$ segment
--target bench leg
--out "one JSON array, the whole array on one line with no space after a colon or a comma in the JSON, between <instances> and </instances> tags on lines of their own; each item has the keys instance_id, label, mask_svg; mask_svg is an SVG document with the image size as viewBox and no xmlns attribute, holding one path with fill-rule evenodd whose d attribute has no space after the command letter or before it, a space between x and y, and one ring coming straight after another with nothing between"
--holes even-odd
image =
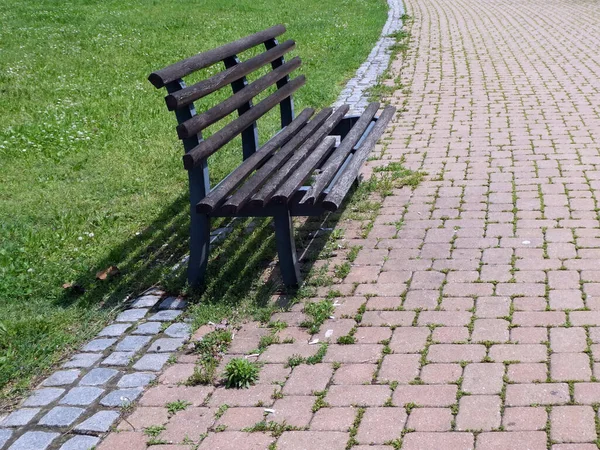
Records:
<instances>
[{"instance_id":1,"label":"bench leg","mask_svg":"<svg viewBox=\"0 0 600 450\"><path fill-rule=\"evenodd\" d=\"M192 210L191 214L190 235L190 256L188 266L188 281L190 285L195 287L203 283L207 267L209 254L210 238L210 217L204 214L199 214Z\"/></svg>"},{"instance_id":2,"label":"bench leg","mask_svg":"<svg viewBox=\"0 0 600 450\"><path fill-rule=\"evenodd\" d=\"M289 287L297 287L301 282L301 280L294 239L293 224L288 208L284 206L274 217L276 242L282 276L284 284Z\"/></svg>"}]
</instances>

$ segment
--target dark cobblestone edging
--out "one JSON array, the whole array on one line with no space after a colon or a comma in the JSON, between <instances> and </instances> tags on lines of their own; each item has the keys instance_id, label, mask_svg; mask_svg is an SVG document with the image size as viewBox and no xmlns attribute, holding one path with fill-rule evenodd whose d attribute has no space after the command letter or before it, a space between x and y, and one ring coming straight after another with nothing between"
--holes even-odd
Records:
<instances>
[{"instance_id":1,"label":"dark cobblestone edging","mask_svg":"<svg viewBox=\"0 0 600 450\"><path fill-rule=\"evenodd\" d=\"M17 450L87 450L98 444L102 434L108 432L120 416L123 408L136 400L147 386L155 381L158 373L169 361L170 357L188 340L190 333L187 323L171 323L181 315L187 303L179 297L165 297L163 291L151 290L131 302L129 308L118 315L113 324L106 327L58 370L42 382L38 388L22 403L21 407L0 421L0 449Z\"/></svg>"}]
</instances>

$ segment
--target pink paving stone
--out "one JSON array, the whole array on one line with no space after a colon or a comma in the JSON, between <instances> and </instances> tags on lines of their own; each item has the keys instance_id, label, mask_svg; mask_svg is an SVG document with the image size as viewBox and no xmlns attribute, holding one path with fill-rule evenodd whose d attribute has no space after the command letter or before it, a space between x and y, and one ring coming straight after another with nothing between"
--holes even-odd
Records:
<instances>
[{"instance_id":1,"label":"pink paving stone","mask_svg":"<svg viewBox=\"0 0 600 450\"><path fill-rule=\"evenodd\" d=\"M167 368L159 378L160 383L165 384L176 384L183 383L189 379L193 375L195 367L195 364L182 364L178 363Z\"/></svg>"},{"instance_id":2,"label":"pink paving stone","mask_svg":"<svg viewBox=\"0 0 600 450\"><path fill-rule=\"evenodd\" d=\"M492 284L488 283L447 283L444 288L443 291L444 296L475 296L479 297L492 296L494 288Z\"/></svg>"},{"instance_id":3,"label":"pink paving stone","mask_svg":"<svg viewBox=\"0 0 600 450\"><path fill-rule=\"evenodd\" d=\"M421 308L424 309L433 309L437 306L440 295L439 290L412 290L412 284L411 289L407 294L403 306L404 308L409 310Z\"/></svg>"},{"instance_id":4,"label":"pink paving stone","mask_svg":"<svg viewBox=\"0 0 600 450\"><path fill-rule=\"evenodd\" d=\"M402 408L387 407L385 408L370 408L366 409L358 429L356 437L357 441L361 444L381 444L399 438L407 418L406 411Z\"/></svg>"},{"instance_id":5,"label":"pink paving stone","mask_svg":"<svg viewBox=\"0 0 600 450\"><path fill-rule=\"evenodd\" d=\"M451 405L456 402L456 398L457 386L453 385L399 385L395 390L392 396L393 403L398 406L403 406L409 403L413 403L419 406L442 407Z\"/></svg>"},{"instance_id":6,"label":"pink paving stone","mask_svg":"<svg viewBox=\"0 0 600 450\"><path fill-rule=\"evenodd\" d=\"M274 392L279 390L279 386L269 385L257 385L243 390L231 389L227 389L220 387L215 390L208 403L212 407L219 407L225 404L231 407L236 406L256 406L260 403L264 406L269 406L273 404L273 399L271 398Z\"/></svg>"},{"instance_id":7,"label":"pink paving stone","mask_svg":"<svg viewBox=\"0 0 600 450\"><path fill-rule=\"evenodd\" d=\"M347 283L370 283L376 281L380 272L380 266L353 266L351 269L349 274L345 277L344 281Z\"/></svg>"},{"instance_id":8,"label":"pink paving stone","mask_svg":"<svg viewBox=\"0 0 600 450\"><path fill-rule=\"evenodd\" d=\"M586 325L595 326L600 325L600 311L574 311L570 313L570 318L572 325L577 326L581 326Z\"/></svg>"},{"instance_id":9,"label":"pink paving stone","mask_svg":"<svg viewBox=\"0 0 600 450\"><path fill-rule=\"evenodd\" d=\"M127 420L122 420L117 427L118 430L133 431L156 425L164 425L168 420L168 415L167 410L163 405L160 407L137 407L127 418Z\"/></svg>"},{"instance_id":10,"label":"pink paving stone","mask_svg":"<svg viewBox=\"0 0 600 450\"><path fill-rule=\"evenodd\" d=\"M472 314L468 312L454 311L423 311L419 314L418 323L420 326L429 325L456 326L465 326L469 324Z\"/></svg>"},{"instance_id":11,"label":"pink paving stone","mask_svg":"<svg viewBox=\"0 0 600 450\"><path fill-rule=\"evenodd\" d=\"M583 308L584 304L581 291L573 289L574 290L554 290L550 291L549 296L549 302L550 308L558 310L575 309Z\"/></svg>"},{"instance_id":12,"label":"pink paving stone","mask_svg":"<svg viewBox=\"0 0 600 450\"><path fill-rule=\"evenodd\" d=\"M594 444L556 444L552 446L552 450L597 450L598 447Z\"/></svg>"},{"instance_id":13,"label":"pink paving stone","mask_svg":"<svg viewBox=\"0 0 600 450\"><path fill-rule=\"evenodd\" d=\"M596 403L600 403L600 383L589 383L583 382L581 383L575 383L575 389L574 398L576 403L587 405L591 405Z\"/></svg>"},{"instance_id":14,"label":"pink paving stone","mask_svg":"<svg viewBox=\"0 0 600 450\"><path fill-rule=\"evenodd\" d=\"M467 311L472 310L475 302L473 298L457 297L446 297L441 301L440 309L446 311Z\"/></svg>"},{"instance_id":15,"label":"pink paving stone","mask_svg":"<svg viewBox=\"0 0 600 450\"><path fill-rule=\"evenodd\" d=\"M203 440L198 449L199 450L263 450L267 449L271 443L276 440L268 434L260 433L249 433L238 431L225 431L217 433L211 433Z\"/></svg>"},{"instance_id":16,"label":"pink paving stone","mask_svg":"<svg viewBox=\"0 0 600 450\"><path fill-rule=\"evenodd\" d=\"M312 408L315 402L315 397L309 396L285 396L284 398L276 400L272 408L275 412L269 415L269 419L281 423L285 423L293 427L303 428L307 426L313 417Z\"/></svg>"},{"instance_id":17,"label":"pink paving stone","mask_svg":"<svg viewBox=\"0 0 600 450\"><path fill-rule=\"evenodd\" d=\"M166 429L161 432L158 438L168 443L174 444L181 443L190 440L196 443L199 442L203 434L207 432L214 422L214 410L207 408L198 408L192 407L178 413L170 419L166 426Z\"/></svg>"},{"instance_id":18,"label":"pink paving stone","mask_svg":"<svg viewBox=\"0 0 600 450\"><path fill-rule=\"evenodd\" d=\"M185 400L189 402L194 406L198 406L202 405L208 396L215 389L211 386L182 386L160 385L161 386L152 387L146 391L140 401L140 405L145 406L163 406L168 403L179 400Z\"/></svg>"},{"instance_id":19,"label":"pink paving stone","mask_svg":"<svg viewBox=\"0 0 600 450\"><path fill-rule=\"evenodd\" d=\"M499 394L503 386L504 365L497 363L473 363L466 366L464 370L462 388L466 392L473 394Z\"/></svg>"},{"instance_id":20,"label":"pink paving stone","mask_svg":"<svg viewBox=\"0 0 600 450\"><path fill-rule=\"evenodd\" d=\"M590 327L589 330L589 336L593 343L600 343L600 327Z\"/></svg>"},{"instance_id":21,"label":"pink paving stone","mask_svg":"<svg viewBox=\"0 0 600 450\"><path fill-rule=\"evenodd\" d=\"M548 332L546 328L538 327L518 327L511 329L510 334L512 343L527 344L535 344L544 342L548 341Z\"/></svg>"},{"instance_id":22,"label":"pink paving stone","mask_svg":"<svg viewBox=\"0 0 600 450\"><path fill-rule=\"evenodd\" d=\"M352 329L357 325L354 319L327 319L321 326L320 332L315 336L322 342L329 342L331 343L336 342L339 337L344 336L349 334Z\"/></svg>"},{"instance_id":23,"label":"pink paving stone","mask_svg":"<svg viewBox=\"0 0 600 450\"><path fill-rule=\"evenodd\" d=\"M382 383L396 381L401 384L404 384L414 380L419 374L421 354L391 354L385 356L378 374L378 380Z\"/></svg>"},{"instance_id":24,"label":"pink paving stone","mask_svg":"<svg viewBox=\"0 0 600 450\"><path fill-rule=\"evenodd\" d=\"M435 450L439 449L450 450L474 450L474 437L472 433L458 432L436 433L438 432L415 432L406 434L403 440L402 450Z\"/></svg>"},{"instance_id":25,"label":"pink paving stone","mask_svg":"<svg viewBox=\"0 0 600 450\"><path fill-rule=\"evenodd\" d=\"M510 298L494 297L481 297L476 300L477 314L477 318L500 318L508 315L510 308Z\"/></svg>"},{"instance_id":26,"label":"pink paving stone","mask_svg":"<svg viewBox=\"0 0 600 450\"><path fill-rule=\"evenodd\" d=\"M450 408L414 408L410 413L406 426L407 429L411 429L417 431L427 431L436 432L449 431L451 428L451 422L453 418Z\"/></svg>"},{"instance_id":27,"label":"pink paving stone","mask_svg":"<svg viewBox=\"0 0 600 450\"><path fill-rule=\"evenodd\" d=\"M342 317L346 316L350 317L354 317L362 304L366 303L366 299L363 297L346 297L342 298L335 299L335 317Z\"/></svg>"},{"instance_id":28,"label":"pink paving stone","mask_svg":"<svg viewBox=\"0 0 600 450\"><path fill-rule=\"evenodd\" d=\"M227 409L223 415L215 423L215 427L222 425L226 426L228 431L238 431L252 426L265 419L265 412L263 407L233 407Z\"/></svg>"},{"instance_id":29,"label":"pink paving stone","mask_svg":"<svg viewBox=\"0 0 600 450\"><path fill-rule=\"evenodd\" d=\"M561 405L570 401L569 389L567 383L535 383L533 384L508 384L506 390L506 398L505 402L506 406L529 406L534 404L545 405ZM576 384L576 394L578 385Z\"/></svg>"},{"instance_id":30,"label":"pink paving stone","mask_svg":"<svg viewBox=\"0 0 600 450\"><path fill-rule=\"evenodd\" d=\"M394 330L389 346L396 353L414 353L422 351L425 347L430 331L427 327L401 327Z\"/></svg>"},{"instance_id":31,"label":"pink paving stone","mask_svg":"<svg viewBox=\"0 0 600 450\"><path fill-rule=\"evenodd\" d=\"M459 364L428 364L422 367L420 377L423 382L427 384L443 384L454 383L461 377L463 370Z\"/></svg>"},{"instance_id":32,"label":"pink paving stone","mask_svg":"<svg viewBox=\"0 0 600 450\"><path fill-rule=\"evenodd\" d=\"M377 344L353 344L351 345L329 345L323 361L326 363L338 362L343 363L376 363L380 357L383 345Z\"/></svg>"},{"instance_id":33,"label":"pink paving stone","mask_svg":"<svg viewBox=\"0 0 600 450\"><path fill-rule=\"evenodd\" d=\"M415 312L403 311L368 311L363 314L363 317L361 323L362 326L411 326L412 323L415 316Z\"/></svg>"},{"instance_id":34,"label":"pink paving stone","mask_svg":"<svg viewBox=\"0 0 600 450\"><path fill-rule=\"evenodd\" d=\"M331 385L325 398L325 401L334 407L338 406L382 406L390 396L391 392L390 388L386 385Z\"/></svg>"},{"instance_id":35,"label":"pink paving stone","mask_svg":"<svg viewBox=\"0 0 600 450\"><path fill-rule=\"evenodd\" d=\"M283 395L310 395L315 391L321 391L325 389L333 373L333 369L330 364L324 364L306 365L300 365L294 368L290 376L284 386L283 391Z\"/></svg>"},{"instance_id":36,"label":"pink paving stone","mask_svg":"<svg viewBox=\"0 0 600 450\"><path fill-rule=\"evenodd\" d=\"M594 411L591 406L555 406L550 413L551 429L551 437L554 442L591 442L597 439L596 433L595 416Z\"/></svg>"},{"instance_id":37,"label":"pink paving stone","mask_svg":"<svg viewBox=\"0 0 600 450\"><path fill-rule=\"evenodd\" d=\"M589 381L592 377L588 354L583 353L559 353L551 355L550 363L551 379L559 381Z\"/></svg>"},{"instance_id":38,"label":"pink paving stone","mask_svg":"<svg viewBox=\"0 0 600 450\"><path fill-rule=\"evenodd\" d=\"M372 297L367 300L366 310L394 310L398 309L401 305L402 301L401 297Z\"/></svg>"},{"instance_id":39,"label":"pink paving stone","mask_svg":"<svg viewBox=\"0 0 600 450\"><path fill-rule=\"evenodd\" d=\"M547 442L546 433L541 431L515 431L513 432L484 432L477 436L477 450L547 450Z\"/></svg>"},{"instance_id":40,"label":"pink paving stone","mask_svg":"<svg viewBox=\"0 0 600 450\"><path fill-rule=\"evenodd\" d=\"M547 375L547 365L543 363L520 363L516 364L510 364L507 372L507 376L510 381L516 383L524 383L541 382L546 381Z\"/></svg>"},{"instance_id":41,"label":"pink paving stone","mask_svg":"<svg viewBox=\"0 0 600 450\"><path fill-rule=\"evenodd\" d=\"M474 329L471 338L472 342L504 342L509 340L509 332L508 328L509 322L501 319L476 319L474 322Z\"/></svg>"},{"instance_id":42,"label":"pink paving stone","mask_svg":"<svg viewBox=\"0 0 600 450\"><path fill-rule=\"evenodd\" d=\"M392 330L387 327L360 327L354 335L357 343L367 344L371 344L380 343L381 341L388 340L392 337Z\"/></svg>"},{"instance_id":43,"label":"pink paving stone","mask_svg":"<svg viewBox=\"0 0 600 450\"><path fill-rule=\"evenodd\" d=\"M569 328L552 328L550 331L550 342L552 351L556 353L577 352L582 352L587 348L586 333L584 328L576 327Z\"/></svg>"},{"instance_id":44,"label":"pink paving stone","mask_svg":"<svg viewBox=\"0 0 600 450\"><path fill-rule=\"evenodd\" d=\"M564 312L560 311L545 311L541 312L515 312L513 315L513 325L526 326L540 326L544 327L549 326L559 326L564 324L566 320L566 316ZM571 320L573 323L573 315L578 312L571 312ZM580 325L578 324L572 323L575 325Z\"/></svg>"},{"instance_id":45,"label":"pink paving stone","mask_svg":"<svg viewBox=\"0 0 600 450\"><path fill-rule=\"evenodd\" d=\"M296 343L292 344L277 344L269 346L264 353L260 354L259 361L270 363L286 363L291 356L295 355L299 355L306 358L312 356L317 352L319 347L315 345L310 345L307 343Z\"/></svg>"},{"instance_id":46,"label":"pink paving stone","mask_svg":"<svg viewBox=\"0 0 600 450\"><path fill-rule=\"evenodd\" d=\"M336 370L333 379L334 384L348 385L359 384L367 384L371 382L373 378L373 376L377 369L377 364L343 364L340 368Z\"/></svg>"},{"instance_id":47,"label":"pink paving stone","mask_svg":"<svg viewBox=\"0 0 600 450\"><path fill-rule=\"evenodd\" d=\"M356 414L356 409L352 407L343 407L341 408L322 408L315 413L310 425L310 430L315 431L338 431L345 432L349 431L353 424Z\"/></svg>"},{"instance_id":48,"label":"pink paving stone","mask_svg":"<svg viewBox=\"0 0 600 450\"><path fill-rule=\"evenodd\" d=\"M432 338L433 342L440 343L466 343L469 338L469 331L467 327L436 327L432 333Z\"/></svg>"},{"instance_id":49,"label":"pink paving stone","mask_svg":"<svg viewBox=\"0 0 600 450\"><path fill-rule=\"evenodd\" d=\"M491 395L474 395L462 397L459 402L459 411L456 417L456 429L460 431L473 430L478 430L489 431L499 427L501 423L501 417L500 410L502 401L499 396Z\"/></svg>"},{"instance_id":50,"label":"pink paving stone","mask_svg":"<svg viewBox=\"0 0 600 450\"><path fill-rule=\"evenodd\" d=\"M376 282L378 283L359 284L356 288L354 292L355 295L364 295L384 297L388 296L392 297L396 297L401 296L405 292L406 288L405 284L401 283L390 283Z\"/></svg>"},{"instance_id":51,"label":"pink paving stone","mask_svg":"<svg viewBox=\"0 0 600 450\"><path fill-rule=\"evenodd\" d=\"M288 431L283 433L277 442L277 450L344 450L349 437L349 433L326 431Z\"/></svg>"},{"instance_id":52,"label":"pink paving stone","mask_svg":"<svg viewBox=\"0 0 600 450\"><path fill-rule=\"evenodd\" d=\"M545 298L539 297L518 297L513 300L514 311L544 311L547 306L547 302Z\"/></svg>"},{"instance_id":53,"label":"pink paving stone","mask_svg":"<svg viewBox=\"0 0 600 450\"><path fill-rule=\"evenodd\" d=\"M543 362L547 360L547 346L540 344L497 344L490 347L489 355L492 360L498 362L510 361L527 362Z\"/></svg>"},{"instance_id":54,"label":"pink paving stone","mask_svg":"<svg viewBox=\"0 0 600 450\"><path fill-rule=\"evenodd\" d=\"M98 450L146 450L146 443L148 439L146 435L142 432L122 432L109 434L103 442L98 446Z\"/></svg>"},{"instance_id":55,"label":"pink paving stone","mask_svg":"<svg viewBox=\"0 0 600 450\"><path fill-rule=\"evenodd\" d=\"M413 274L411 282L411 289L418 290L434 290L439 294L439 290L446 276L443 273L435 271L418 271Z\"/></svg>"},{"instance_id":56,"label":"pink paving stone","mask_svg":"<svg viewBox=\"0 0 600 450\"><path fill-rule=\"evenodd\" d=\"M558 271L548 271L547 275L548 277L548 283L551 289L579 289L580 277L579 272L575 271L563 270Z\"/></svg>"},{"instance_id":57,"label":"pink paving stone","mask_svg":"<svg viewBox=\"0 0 600 450\"><path fill-rule=\"evenodd\" d=\"M502 424L506 431L536 431L545 429L548 415L545 409L540 407L512 407L508 408L505 408L502 420Z\"/></svg>"},{"instance_id":58,"label":"pink paving stone","mask_svg":"<svg viewBox=\"0 0 600 450\"><path fill-rule=\"evenodd\" d=\"M272 384L277 382L281 382L285 381L287 377L291 372L291 368L287 367L283 364L266 364L261 367L259 377L258 384Z\"/></svg>"},{"instance_id":59,"label":"pink paving stone","mask_svg":"<svg viewBox=\"0 0 600 450\"><path fill-rule=\"evenodd\" d=\"M154 445L152 446L152 450L194 450L194 445L189 445L183 444L179 445L175 444L162 444L158 445Z\"/></svg>"},{"instance_id":60,"label":"pink paving stone","mask_svg":"<svg viewBox=\"0 0 600 450\"><path fill-rule=\"evenodd\" d=\"M434 344L429 347L429 350L427 356L428 361L436 363L442 363L468 361L477 362L483 360L486 354L486 350L485 346L478 344Z\"/></svg>"}]
</instances>

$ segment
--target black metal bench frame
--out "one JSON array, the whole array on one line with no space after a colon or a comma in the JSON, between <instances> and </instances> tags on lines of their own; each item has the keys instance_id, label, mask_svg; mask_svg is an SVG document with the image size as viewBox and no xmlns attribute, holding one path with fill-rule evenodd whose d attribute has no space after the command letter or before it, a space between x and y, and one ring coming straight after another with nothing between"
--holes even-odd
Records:
<instances>
[{"instance_id":1,"label":"black metal bench frame","mask_svg":"<svg viewBox=\"0 0 600 450\"><path fill-rule=\"evenodd\" d=\"M298 57L286 62L283 55L296 46L291 39L280 44L276 38L285 32L285 27L278 25L171 65L150 75L148 79L157 88L165 87L168 93L166 100L168 110L174 110L178 122L177 131L185 149L184 166L188 171L190 198L191 232L188 280L191 285L202 284L208 263L211 224L210 217L274 217L276 242L283 282L288 286L297 286L301 281L294 240L292 216L319 216L339 208L352 185L358 178L359 170L396 111L388 105L377 118L378 103L371 104L361 116L344 116L349 109L346 104L335 111L327 107L309 120L315 111L307 108L295 118L292 94L306 82L303 75L290 80L289 74L301 64ZM211 190L209 181L208 157L241 133L244 162ZM281 130L260 148L258 139L257 120L278 104L280 109ZM225 101L198 115L193 102L227 85L231 86L233 95ZM225 71L187 87L182 77L220 62L224 63ZM239 117L205 140L202 136L202 130L236 110ZM263 44L266 51L243 62L238 59L238 53ZM269 63L272 69L269 73L251 84L245 76ZM278 90L254 106L251 99L272 85L276 85ZM303 184L319 170L311 186ZM330 136L339 136L339 142Z\"/></svg>"}]
</instances>

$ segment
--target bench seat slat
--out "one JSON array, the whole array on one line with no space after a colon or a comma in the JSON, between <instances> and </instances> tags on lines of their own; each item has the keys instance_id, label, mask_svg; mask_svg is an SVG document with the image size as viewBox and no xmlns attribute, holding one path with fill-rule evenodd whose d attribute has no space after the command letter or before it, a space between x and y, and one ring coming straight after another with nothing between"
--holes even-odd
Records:
<instances>
[{"instance_id":1,"label":"bench seat slat","mask_svg":"<svg viewBox=\"0 0 600 450\"><path fill-rule=\"evenodd\" d=\"M284 129L273 137L224 179L197 205L197 212L210 214L214 209L219 207L233 191L237 187L259 166L278 149L287 143L301 129L305 126L309 119L314 113L314 109L310 108L306 108Z\"/></svg>"},{"instance_id":2,"label":"bench seat slat","mask_svg":"<svg viewBox=\"0 0 600 450\"><path fill-rule=\"evenodd\" d=\"M251 206L259 208L264 206L269 202L276 191L296 170L311 151L321 142L323 138L329 134L342 119L348 110L348 105L343 105L335 111L323 126L316 130L281 169L269 179L259 191L255 194L250 202Z\"/></svg>"},{"instance_id":3,"label":"bench seat slat","mask_svg":"<svg viewBox=\"0 0 600 450\"><path fill-rule=\"evenodd\" d=\"M339 208L350 188L358 176L361 167L368 157L370 152L384 132L390 120L392 119L396 109L391 106L387 106L383 111L371 131L354 154L353 157L333 187L323 200L323 207L330 211L334 211Z\"/></svg>"},{"instance_id":4,"label":"bench seat slat","mask_svg":"<svg viewBox=\"0 0 600 450\"><path fill-rule=\"evenodd\" d=\"M322 192L330 183L346 159L348 155L354 148L363 134L364 134L379 108L380 104L377 101L369 104L364 112L329 158L321 168L319 173L315 178L314 182L301 201L301 203L313 204L318 199Z\"/></svg>"},{"instance_id":5,"label":"bench seat slat","mask_svg":"<svg viewBox=\"0 0 600 450\"><path fill-rule=\"evenodd\" d=\"M187 87L181 90L166 96L165 100L169 110L174 110L188 105L223 87L280 58L286 53L295 47L295 42L291 39L276 46L269 50L225 70L211 77Z\"/></svg>"},{"instance_id":6,"label":"bench seat slat","mask_svg":"<svg viewBox=\"0 0 600 450\"><path fill-rule=\"evenodd\" d=\"M196 132L201 131L221 119L228 115L275 83L291 73L294 70L300 66L301 62L300 57L296 57L248 85L221 103L209 109L203 113L193 117L193 125Z\"/></svg>"},{"instance_id":7,"label":"bench seat slat","mask_svg":"<svg viewBox=\"0 0 600 450\"><path fill-rule=\"evenodd\" d=\"M238 211L247 203L253 193L287 161L292 155L295 150L301 145L325 122L332 112L332 108L326 108L321 111L293 138L262 167L257 171L223 204L222 209L231 213Z\"/></svg>"},{"instance_id":8,"label":"bench seat slat","mask_svg":"<svg viewBox=\"0 0 600 450\"><path fill-rule=\"evenodd\" d=\"M286 31L284 25L277 25L268 29L240 39L217 48L204 52L178 62L158 71L151 73L148 79L156 88L160 88L169 83L196 71L210 66L222 60L261 44L282 34Z\"/></svg>"},{"instance_id":9,"label":"bench seat slat","mask_svg":"<svg viewBox=\"0 0 600 450\"><path fill-rule=\"evenodd\" d=\"M300 75L267 97L245 113L202 142L183 156L184 167L189 170L198 165L203 159L207 158L238 135L245 129L284 99L288 97L306 82L304 75ZM191 126L186 129L184 139L198 133L195 127ZM194 118L200 116L195 116L180 125L184 125L194 120Z\"/></svg>"}]
</instances>

